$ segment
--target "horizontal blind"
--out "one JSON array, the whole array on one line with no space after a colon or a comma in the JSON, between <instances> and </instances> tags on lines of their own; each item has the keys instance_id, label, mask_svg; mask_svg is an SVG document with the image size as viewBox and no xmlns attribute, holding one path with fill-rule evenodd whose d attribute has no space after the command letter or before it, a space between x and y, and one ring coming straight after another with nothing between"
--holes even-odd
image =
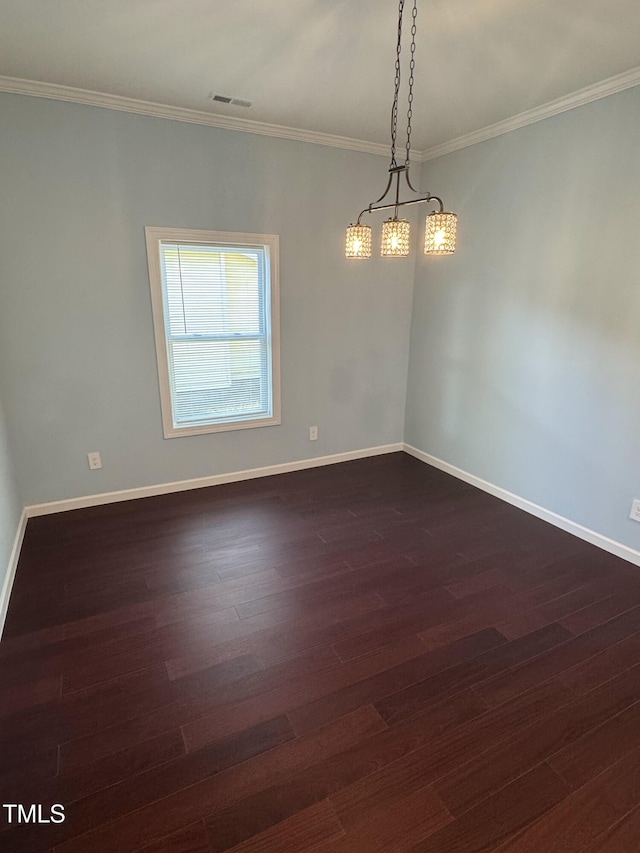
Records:
<instances>
[{"instance_id":1,"label":"horizontal blind","mask_svg":"<svg viewBox=\"0 0 640 853\"><path fill-rule=\"evenodd\" d=\"M166 336L174 427L270 417L271 407L268 297L265 246L242 247L164 242L160 246Z\"/></svg>"}]
</instances>

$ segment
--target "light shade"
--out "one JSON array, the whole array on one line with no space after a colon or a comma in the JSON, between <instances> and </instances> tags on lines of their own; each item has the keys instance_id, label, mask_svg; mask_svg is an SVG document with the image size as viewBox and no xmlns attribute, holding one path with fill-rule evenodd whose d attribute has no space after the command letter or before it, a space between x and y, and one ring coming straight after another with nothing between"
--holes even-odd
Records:
<instances>
[{"instance_id":1,"label":"light shade","mask_svg":"<svg viewBox=\"0 0 640 853\"><path fill-rule=\"evenodd\" d=\"M403 257L409 254L410 223L406 220L389 219L383 223L381 245L381 255L384 257Z\"/></svg>"},{"instance_id":2,"label":"light shade","mask_svg":"<svg viewBox=\"0 0 640 853\"><path fill-rule=\"evenodd\" d=\"M371 257L371 247L372 243L371 236L371 227L367 225L351 225L347 228L346 237L346 241L345 254L347 259L356 259L360 258L365 259Z\"/></svg>"},{"instance_id":3,"label":"light shade","mask_svg":"<svg viewBox=\"0 0 640 853\"><path fill-rule=\"evenodd\" d=\"M438 212L430 214L426 218L424 249L424 254L437 255L443 255L452 254L455 250L456 246L457 216L449 212Z\"/></svg>"}]
</instances>

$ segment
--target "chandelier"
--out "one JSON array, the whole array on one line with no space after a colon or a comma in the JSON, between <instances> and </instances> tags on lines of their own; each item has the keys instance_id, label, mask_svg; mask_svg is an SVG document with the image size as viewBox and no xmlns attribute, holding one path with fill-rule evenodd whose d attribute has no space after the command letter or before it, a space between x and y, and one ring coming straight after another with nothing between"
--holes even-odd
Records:
<instances>
[{"instance_id":1,"label":"chandelier","mask_svg":"<svg viewBox=\"0 0 640 853\"><path fill-rule=\"evenodd\" d=\"M406 257L409 253L410 221L398 217L399 208L403 206L428 203L438 207L437 211L427 215L425 224L424 253L430 255L445 255L454 253L456 244L457 216L445 211L443 203L439 197L428 194L422 197L400 201L400 188L402 175L412 193L417 193L409 178L411 141L411 130L415 58L415 44L417 9L417 0L413 0L409 70L406 152L405 163L398 166L396 155L396 146L398 115L398 105L401 77L401 65L402 29L405 0L399 0L398 25L395 70L395 85L391 116L391 158L387 185L382 196L362 210L355 224L350 224L346 233L346 258L351 259L364 259L372 257L372 227L361 223L362 216L380 210L393 210L393 215L382 225L381 257ZM382 203L389 195L393 200L388 203Z\"/></svg>"}]
</instances>

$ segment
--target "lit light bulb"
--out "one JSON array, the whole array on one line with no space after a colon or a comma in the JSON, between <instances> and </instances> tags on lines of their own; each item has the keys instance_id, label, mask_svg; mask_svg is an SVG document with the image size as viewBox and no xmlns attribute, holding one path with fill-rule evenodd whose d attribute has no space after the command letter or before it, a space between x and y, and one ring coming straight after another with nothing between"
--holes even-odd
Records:
<instances>
[{"instance_id":1,"label":"lit light bulb","mask_svg":"<svg viewBox=\"0 0 640 853\"><path fill-rule=\"evenodd\" d=\"M366 259L371 257L371 228L367 225L350 225L347 229L346 236L345 253L347 258L358 259Z\"/></svg>"},{"instance_id":2,"label":"lit light bulb","mask_svg":"<svg viewBox=\"0 0 640 853\"><path fill-rule=\"evenodd\" d=\"M403 257L409 254L410 223L406 220L389 219L383 223L381 250L382 257Z\"/></svg>"},{"instance_id":3,"label":"lit light bulb","mask_svg":"<svg viewBox=\"0 0 640 853\"><path fill-rule=\"evenodd\" d=\"M445 211L430 214L426 217L424 251L425 254L444 255L454 253L456 244L457 219L456 215Z\"/></svg>"}]
</instances>

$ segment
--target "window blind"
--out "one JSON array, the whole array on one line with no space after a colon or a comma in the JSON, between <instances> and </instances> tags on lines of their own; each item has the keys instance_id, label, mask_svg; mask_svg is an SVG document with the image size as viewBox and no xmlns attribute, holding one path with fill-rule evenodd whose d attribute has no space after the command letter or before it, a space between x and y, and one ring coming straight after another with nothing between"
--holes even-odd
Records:
<instances>
[{"instance_id":1,"label":"window blind","mask_svg":"<svg viewBox=\"0 0 640 853\"><path fill-rule=\"evenodd\" d=\"M231 246L160 241L160 260L168 362L174 427L264 418L272 415L268 246Z\"/></svg>"}]
</instances>

